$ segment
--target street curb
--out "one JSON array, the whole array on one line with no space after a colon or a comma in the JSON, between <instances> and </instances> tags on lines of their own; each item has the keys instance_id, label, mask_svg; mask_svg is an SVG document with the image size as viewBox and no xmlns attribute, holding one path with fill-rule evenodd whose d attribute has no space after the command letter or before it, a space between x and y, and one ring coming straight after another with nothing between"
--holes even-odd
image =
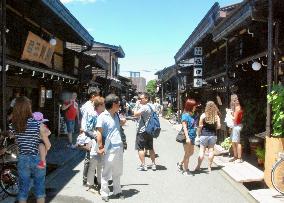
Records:
<instances>
[{"instance_id":1,"label":"street curb","mask_svg":"<svg viewBox=\"0 0 284 203\"><path fill-rule=\"evenodd\" d=\"M64 167L65 166L70 162L76 158L81 152L81 151L76 149L76 153L75 151L72 156L71 156L59 165L59 166L56 170L52 172L47 176L46 177L45 183L46 185L50 182L61 172Z\"/></svg>"}]
</instances>

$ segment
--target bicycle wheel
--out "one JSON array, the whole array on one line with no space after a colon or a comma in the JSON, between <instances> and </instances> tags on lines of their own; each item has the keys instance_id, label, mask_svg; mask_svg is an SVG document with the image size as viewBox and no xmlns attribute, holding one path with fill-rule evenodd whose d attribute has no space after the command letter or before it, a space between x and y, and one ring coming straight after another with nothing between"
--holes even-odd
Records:
<instances>
[{"instance_id":1,"label":"bicycle wheel","mask_svg":"<svg viewBox=\"0 0 284 203\"><path fill-rule=\"evenodd\" d=\"M280 159L280 160L276 162L272 169L271 176L271 180L273 185L276 190L282 194L284 194L284 159Z\"/></svg>"},{"instance_id":2,"label":"bicycle wheel","mask_svg":"<svg viewBox=\"0 0 284 203\"><path fill-rule=\"evenodd\" d=\"M9 165L11 166L6 166L1 170L0 175L0 185L4 192L11 196L15 196L17 195L19 190L18 179L18 174L17 170L15 166Z\"/></svg>"},{"instance_id":3,"label":"bicycle wheel","mask_svg":"<svg viewBox=\"0 0 284 203\"><path fill-rule=\"evenodd\" d=\"M6 152L4 155L4 159L6 163L7 162L12 163L17 162L18 155L19 153L17 144L12 144L8 146L7 145Z\"/></svg>"}]
</instances>

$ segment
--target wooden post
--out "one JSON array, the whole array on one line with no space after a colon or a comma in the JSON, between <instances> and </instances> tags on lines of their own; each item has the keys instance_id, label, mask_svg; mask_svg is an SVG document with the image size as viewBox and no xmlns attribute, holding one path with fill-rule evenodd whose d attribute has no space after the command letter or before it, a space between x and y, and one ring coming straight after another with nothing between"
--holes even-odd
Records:
<instances>
[{"instance_id":1,"label":"wooden post","mask_svg":"<svg viewBox=\"0 0 284 203\"><path fill-rule=\"evenodd\" d=\"M267 77L267 94L269 94L271 92L272 88L272 77L273 59L273 4L272 0L268 0L269 4L268 11L268 58ZM271 103L270 105L267 101L267 109L266 126L266 130L267 136L271 137Z\"/></svg>"},{"instance_id":2,"label":"wooden post","mask_svg":"<svg viewBox=\"0 0 284 203\"><path fill-rule=\"evenodd\" d=\"M2 0L1 9L1 22L2 26L1 27L1 46L2 44L1 51L1 64L2 68L1 75L1 87L2 103L2 130L5 131L6 131L6 0Z\"/></svg>"}]
</instances>

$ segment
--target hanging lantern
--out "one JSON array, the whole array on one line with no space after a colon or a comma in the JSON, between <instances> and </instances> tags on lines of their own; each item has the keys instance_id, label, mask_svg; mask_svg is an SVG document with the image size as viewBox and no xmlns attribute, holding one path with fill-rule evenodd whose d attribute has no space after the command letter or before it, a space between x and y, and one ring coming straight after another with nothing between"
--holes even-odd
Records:
<instances>
[{"instance_id":1,"label":"hanging lantern","mask_svg":"<svg viewBox=\"0 0 284 203\"><path fill-rule=\"evenodd\" d=\"M261 68L261 64L258 62L253 62L252 67L253 70L255 71L259 71Z\"/></svg>"}]
</instances>

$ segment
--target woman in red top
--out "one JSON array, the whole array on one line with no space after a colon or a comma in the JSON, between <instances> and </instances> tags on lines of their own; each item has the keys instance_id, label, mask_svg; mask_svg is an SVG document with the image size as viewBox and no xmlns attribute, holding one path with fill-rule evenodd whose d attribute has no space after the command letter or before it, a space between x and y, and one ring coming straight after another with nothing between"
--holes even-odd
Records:
<instances>
[{"instance_id":1,"label":"woman in red top","mask_svg":"<svg viewBox=\"0 0 284 203\"><path fill-rule=\"evenodd\" d=\"M232 128L231 137L233 150L234 156L230 161L232 162L235 161L236 163L240 163L243 162L242 157L242 147L240 141L240 133L242 129L243 107L240 104L240 102L237 95L236 94L232 94L234 95L231 95L231 107L232 115L234 123L234 127Z\"/></svg>"}]
</instances>

